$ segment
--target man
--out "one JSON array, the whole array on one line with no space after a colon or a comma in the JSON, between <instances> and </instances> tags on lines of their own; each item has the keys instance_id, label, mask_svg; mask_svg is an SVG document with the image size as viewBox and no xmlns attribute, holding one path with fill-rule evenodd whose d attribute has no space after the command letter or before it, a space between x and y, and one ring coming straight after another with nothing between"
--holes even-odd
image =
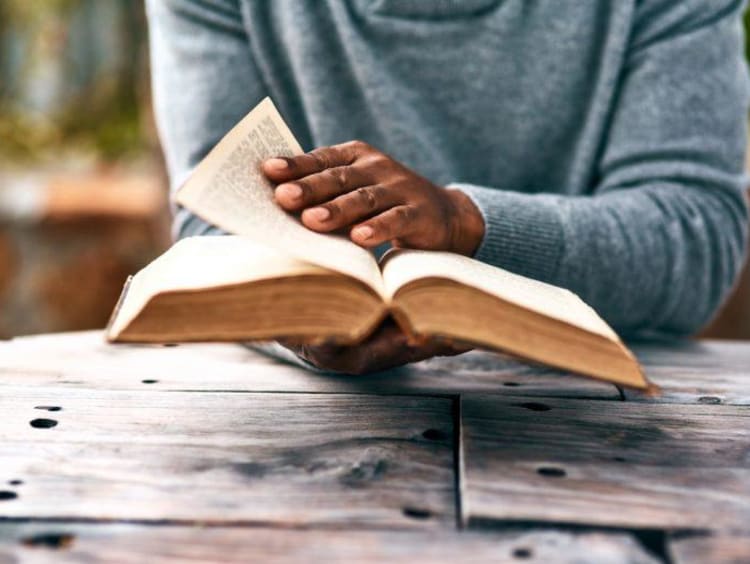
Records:
<instances>
[{"instance_id":1,"label":"man","mask_svg":"<svg viewBox=\"0 0 750 564\"><path fill-rule=\"evenodd\" d=\"M692 334L711 318L734 281L742 261L747 228L743 178L748 82L743 56L740 0L324 0L312 2L289 0L151 0L149 4L156 111L173 186L177 187L213 145L264 96L271 95L309 155L265 162L264 173L277 184L276 201L314 231L348 230L353 241L368 248L389 241L400 246L449 250L573 290L623 334ZM317 367L362 372L447 352L440 343L411 348L395 327L386 327L369 343L355 348L298 348L294 351ZM212 228L182 209L175 216L176 237L212 233Z\"/></svg>"}]
</instances>

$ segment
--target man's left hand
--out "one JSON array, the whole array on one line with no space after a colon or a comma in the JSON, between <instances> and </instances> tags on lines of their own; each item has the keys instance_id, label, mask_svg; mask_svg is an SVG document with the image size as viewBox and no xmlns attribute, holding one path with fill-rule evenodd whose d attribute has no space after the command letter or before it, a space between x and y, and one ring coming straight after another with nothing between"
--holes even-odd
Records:
<instances>
[{"instance_id":1,"label":"man's left hand","mask_svg":"<svg viewBox=\"0 0 750 564\"><path fill-rule=\"evenodd\" d=\"M396 324L387 320L375 333L362 344L351 346L321 345L314 346L283 342L281 344L318 368L359 375L380 371L437 356L453 356L469 351L472 347L437 339L430 339L420 344L410 343L406 336Z\"/></svg>"}]
</instances>

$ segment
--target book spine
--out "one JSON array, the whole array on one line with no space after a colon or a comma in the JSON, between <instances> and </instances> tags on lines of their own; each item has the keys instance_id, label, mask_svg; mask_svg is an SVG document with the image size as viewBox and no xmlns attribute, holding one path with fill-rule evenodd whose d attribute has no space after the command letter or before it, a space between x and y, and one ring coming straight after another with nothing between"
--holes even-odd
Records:
<instances>
[{"instance_id":1,"label":"book spine","mask_svg":"<svg viewBox=\"0 0 750 564\"><path fill-rule=\"evenodd\" d=\"M391 304L388 309L388 312L402 331L407 336L407 341L410 346L420 346L426 343L428 336L417 333L411 323L406 313L396 305Z\"/></svg>"}]
</instances>

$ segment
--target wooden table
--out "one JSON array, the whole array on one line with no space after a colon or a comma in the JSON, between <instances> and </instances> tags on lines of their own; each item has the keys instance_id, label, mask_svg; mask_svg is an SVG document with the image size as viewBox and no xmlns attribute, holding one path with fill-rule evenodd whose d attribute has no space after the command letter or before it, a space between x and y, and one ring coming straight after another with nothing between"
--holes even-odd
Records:
<instances>
[{"instance_id":1,"label":"wooden table","mask_svg":"<svg viewBox=\"0 0 750 564\"><path fill-rule=\"evenodd\" d=\"M405 369L368 377L321 376L273 361L239 345L108 346L97 331L23 338L0 344L0 561L51 561L157 562L187 559L218 562L355 561L671 563L750 562L750 345L712 342L636 346L648 374L664 391L657 399L621 393L614 387L480 352L424 362Z\"/></svg>"}]
</instances>

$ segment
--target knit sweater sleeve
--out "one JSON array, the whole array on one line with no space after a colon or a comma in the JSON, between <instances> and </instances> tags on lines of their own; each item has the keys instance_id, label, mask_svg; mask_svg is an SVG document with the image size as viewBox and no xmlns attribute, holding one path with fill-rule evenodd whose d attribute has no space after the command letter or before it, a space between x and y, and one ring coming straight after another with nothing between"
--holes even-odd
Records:
<instances>
[{"instance_id":1,"label":"knit sweater sleeve","mask_svg":"<svg viewBox=\"0 0 750 564\"><path fill-rule=\"evenodd\" d=\"M265 96L265 89L252 58L238 0L216 0L209 4L195 0L147 0L150 34L153 96L158 128L167 163L172 191L176 190L223 135ZM198 235L223 235L222 231L184 209L174 208L173 235L175 239ZM259 352L311 370L317 370L312 365L277 343L270 342L248 345Z\"/></svg>"},{"instance_id":2,"label":"knit sweater sleeve","mask_svg":"<svg viewBox=\"0 0 750 564\"><path fill-rule=\"evenodd\" d=\"M245 114L265 96L265 88L252 58L238 0L219 0L209 3L198 0L146 0L149 25L153 99L158 129L167 164L172 192L176 190L211 149ZM174 208L173 237L178 238L194 235L214 234L220 232L185 209Z\"/></svg>"},{"instance_id":3,"label":"knit sweater sleeve","mask_svg":"<svg viewBox=\"0 0 750 564\"><path fill-rule=\"evenodd\" d=\"M742 1L644 0L639 3L614 108L597 166L595 185L583 190L588 196L524 194L502 189L456 184L471 197L485 218L486 234L475 256L480 260L572 289L598 310L616 329L626 334L645 332L684 334L695 332L712 317L733 283L743 260L747 228L743 171L748 93L741 24Z\"/></svg>"}]
</instances>

